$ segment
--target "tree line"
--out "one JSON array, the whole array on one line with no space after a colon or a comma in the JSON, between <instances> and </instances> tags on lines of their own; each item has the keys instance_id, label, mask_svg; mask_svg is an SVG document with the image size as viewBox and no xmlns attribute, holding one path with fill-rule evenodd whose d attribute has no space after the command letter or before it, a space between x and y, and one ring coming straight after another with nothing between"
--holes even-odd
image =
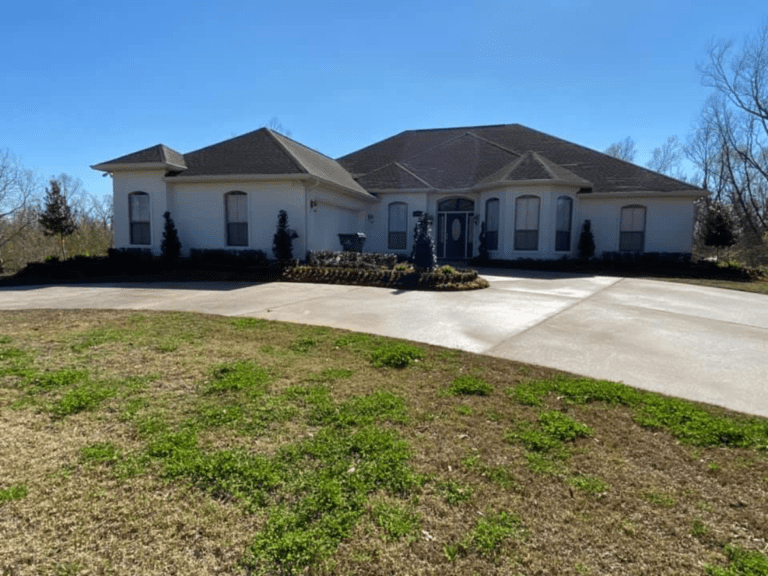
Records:
<instances>
[{"instance_id":1,"label":"tree line","mask_svg":"<svg viewBox=\"0 0 768 576\"><path fill-rule=\"evenodd\" d=\"M83 189L81 181L67 174L61 174L45 181L33 171L23 166L15 155L7 150L0 152L0 272L15 272L30 262L41 261L51 258L65 258L75 255L104 255L113 244L113 217L112 196L106 196L100 199L89 194Z\"/></svg>"},{"instance_id":2,"label":"tree line","mask_svg":"<svg viewBox=\"0 0 768 576\"><path fill-rule=\"evenodd\" d=\"M762 255L763 263L767 262L766 247L768 228L768 23L755 35L737 46L733 41L715 41L709 48L705 63L698 68L703 83L711 92L684 143L672 135L659 147L653 150L651 160L645 165L650 169L702 187L711 193L698 209L697 238L715 247L729 246L738 240L741 245ZM634 141L630 137L609 146L604 153L630 162L634 161L637 151ZM685 158L692 164L694 172L690 174L683 173L682 164Z\"/></svg>"}]
</instances>

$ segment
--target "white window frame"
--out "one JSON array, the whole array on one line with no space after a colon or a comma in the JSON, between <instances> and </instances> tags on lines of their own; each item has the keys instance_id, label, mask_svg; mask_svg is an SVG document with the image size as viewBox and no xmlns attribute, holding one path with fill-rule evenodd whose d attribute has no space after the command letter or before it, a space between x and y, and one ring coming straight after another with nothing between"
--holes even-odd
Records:
<instances>
[{"instance_id":1,"label":"white window frame","mask_svg":"<svg viewBox=\"0 0 768 576\"><path fill-rule=\"evenodd\" d=\"M400 201L392 202L388 205L388 229L387 246L389 250L407 250L408 214L408 204ZM397 214L393 221L393 209L404 211L399 219ZM402 229L393 229L393 226L399 224L398 220L402 220Z\"/></svg>"},{"instance_id":2,"label":"white window frame","mask_svg":"<svg viewBox=\"0 0 768 576\"><path fill-rule=\"evenodd\" d=\"M149 194L141 191L136 191L128 194L129 212L129 244L139 246L148 246L152 245L151 227L151 203ZM140 242L137 240L144 240L143 235L146 235L147 242ZM145 207L140 205L146 201ZM142 230L141 234L138 233L137 229Z\"/></svg>"},{"instance_id":3,"label":"white window frame","mask_svg":"<svg viewBox=\"0 0 768 576\"><path fill-rule=\"evenodd\" d=\"M539 246L540 216L541 210L541 201L540 197L533 195L526 195L517 197L515 205L515 228L514 251L539 251ZM530 206L535 205L535 216ZM535 242L530 241L535 237ZM535 204L531 202L535 200Z\"/></svg>"},{"instance_id":4,"label":"white window frame","mask_svg":"<svg viewBox=\"0 0 768 576\"><path fill-rule=\"evenodd\" d=\"M561 196L557 198L556 209L556 214L555 251L562 252L567 252L571 250L572 244L573 214L573 199L569 196ZM568 210L567 228L562 228L561 215L560 211L561 201L564 205L567 201ZM558 248L563 241L567 246Z\"/></svg>"},{"instance_id":5,"label":"white window frame","mask_svg":"<svg viewBox=\"0 0 768 576\"><path fill-rule=\"evenodd\" d=\"M629 205L621 208L620 219L619 252L643 252L645 248L645 240L647 220L647 207L642 205Z\"/></svg>"},{"instance_id":6,"label":"white window frame","mask_svg":"<svg viewBox=\"0 0 768 576\"><path fill-rule=\"evenodd\" d=\"M500 202L499 198L491 198L486 201L485 208L485 219L486 227L485 231L486 235L486 246L488 250L499 250L499 244L500 212ZM495 222L492 217L490 207L495 202Z\"/></svg>"},{"instance_id":7,"label":"white window frame","mask_svg":"<svg viewBox=\"0 0 768 576\"><path fill-rule=\"evenodd\" d=\"M248 224L248 198L247 194L241 191L231 191L224 194L225 204L225 227L226 245L229 247L246 247L249 245ZM238 225L238 230L244 223L244 236L242 231L237 233L245 239L237 242L232 227L234 225ZM231 200L233 201L237 197L237 204L244 204L244 206L235 207L231 206Z\"/></svg>"}]
</instances>

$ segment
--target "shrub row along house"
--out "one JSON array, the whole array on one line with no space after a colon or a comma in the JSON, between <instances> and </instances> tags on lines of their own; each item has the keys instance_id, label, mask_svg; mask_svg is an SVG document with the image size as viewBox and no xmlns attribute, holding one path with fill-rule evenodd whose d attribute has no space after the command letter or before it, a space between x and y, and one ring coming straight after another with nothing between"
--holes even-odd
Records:
<instances>
[{"instance_id":1,"label":"shrub row along house","mask_svg":"<svg viewBox=\"0 0 768 576\"><path fill-rule=\"evenodd\" d=\"M303 256L309 250L340 250L339 234L363 232L367 237L365 251L410 253L416 219L425 212L432 218L438 257L454 261L478 256L480 231L484 224L489 257L500 259L577 257L580 231L585 221L590 220L598 256L608 253L661 253L684 255L691 253L694 201L707 194L700 188L517 124L407 131L335 160L266 127L183 155L161 144L92 166L113 176L116 248L137 248L159 253L165 212L170 210L186 254L192 249L261 250L269 254L279 210L287 210L290 226L298 232L293 253Z\"/></svg>"}]
</instances>

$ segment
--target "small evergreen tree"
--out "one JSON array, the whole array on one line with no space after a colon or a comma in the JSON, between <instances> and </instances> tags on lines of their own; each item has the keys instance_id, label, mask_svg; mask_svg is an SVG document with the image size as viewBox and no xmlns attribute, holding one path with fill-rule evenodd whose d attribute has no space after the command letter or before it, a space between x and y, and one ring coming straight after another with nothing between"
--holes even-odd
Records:
<instances>
[{"instance_id":1,"label":"small evergreen tree","mask_svg":"<svg viewBox=\"0 0 768 576\"><path fill-rule=\"evenodd\" d=\"M65 197L61 192L61 185L54 177L50 181L50 189L46 188L45 209L39 216L38 220L43 229L44 235L49 236L58 235L61 249L62 260L66 259L65 244L65 237L69 236L75 232L78 228L74 217Z\"/></svg>"},{"instance_id":2,"label":"small evergreen tree","mask_svg":"<svg viewBox=\"0 0 768 576\"><path fill-rule=\"evenodd\" d=\"M167 263L172 263L179 259L181 248L181 244L178 233L169 211L166 211L163 215L165 221L163 235L161 245L161 252L164 259Z\"/></svg>"},{"instance_id":3,"label":"small evergreen tree","mask_svg":"<svg viewBox=\"0 0 768 576\"><path fill-rule=\"evenodd\" d=\"M588 260L595 254L595 246L594 237L591 228L591 220L585 220L583 224L578 246L579 255L584 261Z\"/></svg>"},{"instance_id":4,"label":"small evergreen tree","mask_svg":"<svg viewBox=\"0 0 768 576\"><path fill-rule=\"evenodd\" d=\"M414 229L414 242L411 255L411 260L416 268L431 270L437 267L437 259L435 245L432 234L430 221L425 211L419 218Z\"/></svg>"},{"instance_id":5,"label":"small evergreen tree","mask_svg":"<svg viewBox=\"0 0 768 576\"><path fill-rule=\"evenodd\" d=\"M288 227L288 218L286 210L279 210L277 229L273 239L273 246L272 250L275 257L279 262L285 263L293 259L292 244L294 239L298 238L296 231Z\"/></svg>"},{"instance_id":6,"label":"small evergreen tree","mask_svg":"<svg viewBox=\"0 0 768 576\"><path fill-rule=\"evenodd\" d=\"M716 248L716 259L719 259L719 252L721 248L727 248L736 243L737 238L735 230L735 221L727 207L720 203L714 202L708 202L701 231L701 238L704 244Z\"/></svg>"}]
</instances>

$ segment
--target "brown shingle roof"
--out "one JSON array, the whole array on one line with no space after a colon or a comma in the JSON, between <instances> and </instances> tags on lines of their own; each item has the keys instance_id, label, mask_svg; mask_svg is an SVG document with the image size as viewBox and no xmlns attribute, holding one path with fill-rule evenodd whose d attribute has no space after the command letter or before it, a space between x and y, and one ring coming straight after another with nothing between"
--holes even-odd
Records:
<instances>
[{"instance_id":1,"label":"brown shingle roof","mask_svg":"<svg viewBox=\"0 0 768 576\"><path fill-rule=\"evenodd\" d=\"M147 164L164 164L182 168L186 167L183 155L172 149L162 144L157 145L101 163L97 166L106 165L124 165Z\"/></svg>"},{"instance_id":2,"label":"brown shingle roof","mask_svg":"<svg viewBox=\"0 0 768 576\"><path fill-rule=\"evenodd\" d=\"M514 159L513 153L520 155L535 151L544 164L536 168L532 159L529 167L533 176L544 176L548 169L556 174L558 180L576 177L590 183L594 192L649 191L665 192L686 190L695 191L697 187L587 148L517 124L406 131L338 159L339 163L356 176L366 175L384 165L398 162L410 169L413 164L418 164L429 155L436 160L431 168L424 166L421 171L414 168L415 173L437 188L457 188L474 186L501 170ZM489 146L480 149L476 143L480 139L498 145L500 149ZM445 154L442 158L435 158L436 154L429 154L440 146ZM458 169L458 165L466 168L465 173ZM376 190L375 186L365 186L370 190Z\"/></svg>"}]
</instances>

